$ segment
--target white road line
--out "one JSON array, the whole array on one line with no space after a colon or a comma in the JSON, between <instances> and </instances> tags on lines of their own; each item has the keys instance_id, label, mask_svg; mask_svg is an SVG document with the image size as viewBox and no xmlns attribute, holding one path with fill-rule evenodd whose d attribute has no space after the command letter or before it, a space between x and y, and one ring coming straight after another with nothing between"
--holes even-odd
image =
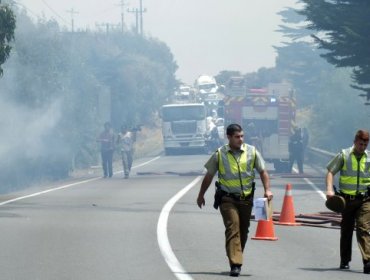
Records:
<instances>
[{"instance_id":1,"label":"white road line","mask_svg":"<svg viewBox=\"0 0 370 280\"><path fill-rule=\"evenodd\" d=\"M157 229L157 238L160 250L167 264L176 277L180 280L193 280L193 278L187 273L179 262L172 250L168 237L167 230L167 224L169 215L171 210L177 201L189 191L193 187L201 180L202 176L199 176L195 179L188 185L180 191L168 201L162 209L161 213L158 220Z\"/></svg>"},{"instance_id":2,"label":"white road line","mask_svg":"<svg viewBox=\"0 0 370 280\"><path fill-rule=\"evenodd\" d=\"M183 196L193 187L201 180L202 176L199 176L169 200L162 209L158 222L157 227L157 238L161 253L170 269L179 280L193 280L193 278L187 273L178 260L175 255L172 249L168 238L167 229L167 224L169 215L171 210L178 200ZM325 201L327 196L312 182L308 178L303 178Z\"/></svg>"},{"instance_id":3,"label":"white road line","mask_svg":"<svg viewBox=\"0 0 370 280\"><path fill-rule=\"evenodd\" d=\"M159 159L161 157L159 156L156 157L148 161L138 165L132 167L132 169L137 169L135 168L141 167L150 163L154 161Z\"/></svg>"},{"instance_id":4,"label":"white road line","mask_svg":"<svg viewBox=\"0 0 370 280\"><path fill-rule=\"evenodd\" d=\"M0 203L0 206L4 205L17 201L29 198L56 191L72 187L77 185L81 185L87 183L101 179L101 177L98 177L90 179L81 181L80 181L73 183L54 188L49 189L39 192L38 192L23 196L8 200L4 201ZM158 156L148 161L133 167L133 168L137 168L148 164L160 158L160 156Z\"/></svg>"},{"instance_id":5,"label":"white road line","mask_svg":"<svg viewBox=\"0 0 370 280\"><path fill-rule=\"evenodd\" d=\"M303 178L305 182L311 186L316 192L317 193L325 200L326 200L326 194L322 191L312 182L307 178ZM297 171L294 167L293 170L296 173L298 173L298 169Z\"/></svg>"},{"instance_id":6,"label":"white road line","mask_svg":"<svg viewBox=\"0 0 370 280\"><path fill-rule=\"evenodd\" d=\"M39 192L31 194L24 196L19 197L5 201L0 203L0 206L28 198L37 196L51 192L63 189L69 188L73 186L90 182L100 179L100 176L99 178L95 178L87 180L81 181L74 183L62 186L55 188L49 189Z\"/></svg>"},{"instance_id":7,"label":"white road line","mask_svg":"<svg viewBox=\"0 0 370 280\"><path fill-rule=\"evenodd\" d=\"M324 200L326 200L326 196L324 192L319 189L316 185L307 178L303 178L305 182L311 186Z\"/></svg>"}]
</instances>

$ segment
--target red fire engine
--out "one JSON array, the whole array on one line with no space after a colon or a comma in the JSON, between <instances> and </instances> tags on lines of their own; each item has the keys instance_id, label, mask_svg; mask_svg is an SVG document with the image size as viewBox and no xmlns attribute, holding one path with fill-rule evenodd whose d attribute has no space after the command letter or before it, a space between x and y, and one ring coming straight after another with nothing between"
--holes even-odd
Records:
<instances>
[{"instance_id":1,"label":"red fire engine","mask_svg":"<svg viewBox=\"0 0 370 280\"><path fill-rule=\"evenodd\" d=\"M289 156L288 143L295 124L295 112L296 108L295 104L294 91L289 83L279 83L269 84L267 88L255 89L247 89L242 80L238 78L226 88L226 94L224 100L224 108L225 128L228 124L235 123L241 124L244 130L245 136L245 142L254 145L261 152L264 159L269 162L273 162L276 172L288 172L289 164Z\"/></svg>"}]
</instances>

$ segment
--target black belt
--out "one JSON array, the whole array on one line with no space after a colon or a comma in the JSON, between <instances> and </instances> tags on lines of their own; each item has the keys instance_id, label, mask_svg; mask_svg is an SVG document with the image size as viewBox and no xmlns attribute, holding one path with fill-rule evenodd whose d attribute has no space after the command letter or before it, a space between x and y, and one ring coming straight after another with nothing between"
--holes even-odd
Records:
<instances>
[{"instance_id":1,"label":"black belt","mask_svg":"<svg viewBox=\"0 0 370 280\"><path fill-rule=\"evenodd\" d=\"M233 193L229 193L225 191L221 190L222 194L223 192L223 196L225 196L230 197L236 200L242 201L250 199L252 196L252 194L248 194L247 196L243 196L239 194Z\"/></svg>"},{"instance_id":2,"label":"black belt","mask_svg":"<svg viewBox=\"0 0 370 280\"><path fill-rule=\"evenodd\" d=\"M361 200L365 199L369 197L368 193L364 193L364 194L361 193L356 195L352 195L346 194L341 192L339 195L346 199L353 200Z\"/></svg>"}]
</instances>

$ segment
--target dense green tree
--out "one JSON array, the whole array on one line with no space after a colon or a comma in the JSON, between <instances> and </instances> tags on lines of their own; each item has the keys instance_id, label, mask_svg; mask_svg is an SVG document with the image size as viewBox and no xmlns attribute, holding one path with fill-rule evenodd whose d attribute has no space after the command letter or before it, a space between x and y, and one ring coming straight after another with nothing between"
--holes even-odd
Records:
<instances>
[{"instance_id":1,"label":"dense green tree","mask_svg":"<svg viewBox=\"0 0 370 280\"><path fill-rule=\"evenodd\" d=\"M11 47L10 43L14 38L14 32L16 25L16 20L15 15L8 5L4 4L2 4L0 0L0 77L3 73L2 64L4 63L9 56L10 55Z\"/></svg>"},{"instance_id":2,"label":"dense green tree","mask_svg":"<svg viewBox=\"0 0 370 280\"><path fill-rule=\"evenodd\" d=\"M290 41L284 42L283 46L275 48L278 54L276 61L276 68L287 80L291 81L295 88L297 93L297 104L300 109L298 121L302 124L309 127L311 138L310 145L319 147L327 150L336 151L341 148L350 145L354 131L359 128L359 124L366 123L367 117L367 113L365 108L359 109L361 99L355 96L356 91L349 86L351 82L350 75L350 69L339 69L325 60L321 55L325 54L325 50L317 48L310 35L317 34L318 30L310 30L306 29L305 17L296 10L289 8L279 13L283 18L284 25L280 26L279 31ZM336 141L332 141L334 136Z\"/></svg>"},{"instance_id":3,"label":"dense green tree","mask_svg":"<svg viewBox=\"0 0 370 280\"><path fill-rule=\"evenodd\" d=\"M370 54L368 50L370 43L369 31L370 29L370 22L368 21L370 14L370 6L368 0L301 0L306 5L300 10L300 14L304 15L309 23L307 28L321 33L313 35L320 48L326 51L321 55L329 62L338 67L349 67L353 68L353 75L354 87L365 91L368 101L370 98Z\"/></svg>"}]
</instances>

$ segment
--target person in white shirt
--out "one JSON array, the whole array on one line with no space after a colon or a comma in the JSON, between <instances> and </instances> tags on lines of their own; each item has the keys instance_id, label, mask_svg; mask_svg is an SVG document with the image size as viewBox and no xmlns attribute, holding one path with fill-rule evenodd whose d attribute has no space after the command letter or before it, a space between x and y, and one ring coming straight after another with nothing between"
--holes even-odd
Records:
<instances>
[{"instance_id":1,"label":"person in white shirt","mask_svg":"<svg viewBox=\"0 0 370 280\"><path fill-rule=\"evenodd\" d=\"M129 131L126 126L123 125L121 128L121 132L118 135L117 139L117 143L120 147L122 159L123 168L124 176L125 179L128 179L131 169L133 161L133 152L134 136L133 132Z\"/></svg>"}]
</instances>

